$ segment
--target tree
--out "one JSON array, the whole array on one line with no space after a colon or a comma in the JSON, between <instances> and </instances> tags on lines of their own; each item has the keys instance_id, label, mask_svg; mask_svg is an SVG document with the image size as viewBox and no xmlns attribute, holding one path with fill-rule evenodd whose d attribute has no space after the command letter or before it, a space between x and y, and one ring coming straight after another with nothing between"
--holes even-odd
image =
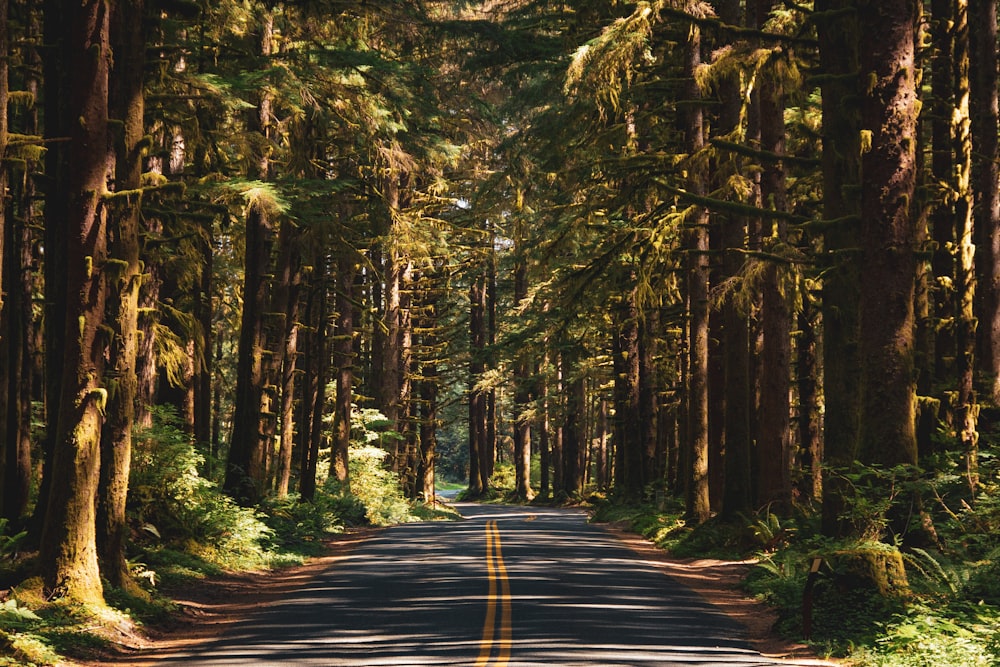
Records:
<instances>
[{"instance_id":1,"label":"tree","mask_svg":"<svg viewBox=\"0 0 1000 667\"><path fill-rule=\"evenodd\" d=\"M690 454L688 477L687 512L695 522L702 522L708 519L710 512L710 503L708 491L708 336L709 316L708 211L703 205L695 203L690 206L687 222L688 232L688 306L689 310L688 443ZM690 104L685 115L685 140L689 161L688 191L697 197L705 196L707 176L699 165L698 153L704 146L703 110L695 103L700 96L694 73L701 63L701 34L698 25L692 25L689 30L685 50L685 75L689 80L687 94Z\"/></svg>"},{"instance_id":2,"label":"tree","mask_svg":"<svg viewBox=\"0 0 1000 667\"><path fill-rule=\"evenodd\" d=\"M860 297L860 359L862 395L859 456L863 462L884 465L916 464L914 342L915 227L911 211L916 179L917 80L914 41L919 4L913 0L860 1L858 5L859 42L867 47L861 50L860 62L863 91L860 120L863 140L861 204L861 235L864 256Z\"/></svg>"},{"instance_id":3,"label":"tree","mask_svg":"<svg viewBox=\"0 0 1000 667\"><path fill-rule=\"evenodd\" d=\"M860 185L860 119L856 110L847 104L859 84L859 34L854 0L821 0L816 4L821 66L824 75L822 90L823 137L822 141L823 217L826 222L823 238L825 271L822 292L824 391L826 407L824 440L827 463L838 472L826 480L823 489L823 531L829 535L839 535L847 529L842 519L846 490L838 475L852 465L857 456L860 418L860 360L858 346L858 304L860 289L860 264L856 256L861 243L859 226L860 210L856 193Z\"/></svg>"},{"instance_id":4,"label":"tree","mask_svg":"<svg viewBox=\"0 0 1000 667\"><path fill-rule=\"evenodd\" d=\"M238 370L233 429L226 466L225 489L242 503L253 504L265 493L266 464L266 428L263 422L262 406L265 378L264 356L266 352L264 321L269 290L268 276L275 230L277 209L268 188L261 185L247 189L246 238L244 304L240 329ZM259 135L257 152L254 156L254 175L261 180L270 176L270 150L268 146L272 130L272 97L266 90L260 93L253 119L255 130ZM273 53L273 14L261 8L257 36L261 55L268 56Z\"/></svg>"},{"instance_id":5,"label":"tree","mask_svg":"<svg viewBox=\"0 0 1000 667\"><path fill-rule=\"evenodd\" d=\"M107 321L111 334L108 346L107 377L103 380L107 393L104 426L101 433L100 484L98 491L98 548L102 574L113 586L124 587L132 583L125 553L127 531L126 506L137 393L136 360L138 344L138 298L142 271L139 257L140 203L142 198L141 179L145 132L144 117L144 99L145 5L143 0L124 0L116 4L111 20L110 40L115 57L110 99L110 114L122 123L123 134L115 144L115 193L109 197L108 216L107 310Z\"/></svg>"},{"instance_id":6,"label":"tree","mask_svg":"<svg viewBox=\"0 0 1000 667\"><path fill-rule=\"evenodd\" d=\"M39 557L48 590L88 604L103 604L103 588L98 571L95 518L99 474L102 413L107 405L108 389L100 385L104 367L103 341L99 333L104 321L106 291L104 283L107 260L107 212L104 201L109 170L109 73L111 69L110 20L115 3L104 0L91 0L58 10L63 17L56 32L48 32L60 46L53 54L69 81L62 122L54 126L68 132L67 164L74 166L66 175L65 264L66 288L64 345L62 352L58 420L54 442L49 493Z\"/></svg>"}]
</instances>

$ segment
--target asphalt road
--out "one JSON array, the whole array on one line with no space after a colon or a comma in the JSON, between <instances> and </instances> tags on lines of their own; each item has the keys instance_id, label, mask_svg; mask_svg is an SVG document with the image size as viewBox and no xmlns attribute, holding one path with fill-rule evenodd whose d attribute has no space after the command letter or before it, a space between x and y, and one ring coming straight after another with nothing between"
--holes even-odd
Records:
<instances>
[{"instance_id":1,"label":"asphalt road","mask_svg":"<svg viewBox=\"0 0 1000 667\"><path fill-rule=\"evenodd\" d=\"M404 525L385 530L356 548L348 557L280 603L271 605L219 639L158 660L156 664L193 666L252 665L363 665L367 666L448 665L523 667L537 665L685 665L700 667L779 665L758 655L740 639L741 628L695 594L637 557L611 534L586 522L584 514L578 511L461 504L464 521Z\"/></svg>"}]
</instances>

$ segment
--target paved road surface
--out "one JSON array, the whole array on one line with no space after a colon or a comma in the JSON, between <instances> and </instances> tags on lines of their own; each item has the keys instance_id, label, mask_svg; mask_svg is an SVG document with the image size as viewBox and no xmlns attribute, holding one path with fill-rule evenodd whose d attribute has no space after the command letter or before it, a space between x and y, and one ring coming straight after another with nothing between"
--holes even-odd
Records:
<instances>
[{"instance_id":1,"label":"paved road surface","mask_svg":"<svg viewBox=\"0 0 1000 667\"><path fill-rule=\"evenodd\" d=\"M198 667L233 665L362 665L366 666L455 665L478 667L669 665L708 667L775 665L740 641L741 628L690 591L637 557L608 532L588 524L580 511L461 504L464 521L404 525L385 530L352 551L349 557L280 603L270 606L218 640L161 659L156 664Z\"/></svg>"}]
</instances>

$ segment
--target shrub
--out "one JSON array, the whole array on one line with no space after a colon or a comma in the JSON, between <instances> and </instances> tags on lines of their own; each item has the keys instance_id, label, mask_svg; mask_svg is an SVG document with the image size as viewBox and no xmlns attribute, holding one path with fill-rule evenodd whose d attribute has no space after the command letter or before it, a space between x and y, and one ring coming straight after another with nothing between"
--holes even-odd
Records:
<instances>
[{"instance_id":1,"label":"shrub","mask_svg":"<svg viewBox=\"0 0 1000 667\"><path fill-rule=\"evenodd\" d=\"M272 531L263 521L263 515L239 505L220 490L216 484L199 476L199 470L204 461L190 437L181 430L176 415L168 408L156 407L153 426L136 434L130 479L129 512L137 533L159 536L166 541L184 545L202 558L229 568L257 567L267 564L270 558L264 547L270 539Z\"/></svg>"},{"instance_id":2,"label":"shrub","mask_svg":"<svg viewBox=\"0 0 1000 667\"><path fill-rule=\"evenodd\" d=\"M410 521L410 506L400 490L397 476L383 466L383 461L388 455L384 449L370 445L351 446L349 454L350 484L350 491L364 505L366 518L372 525L389 525Z\"/></svg>"}]
</instances>

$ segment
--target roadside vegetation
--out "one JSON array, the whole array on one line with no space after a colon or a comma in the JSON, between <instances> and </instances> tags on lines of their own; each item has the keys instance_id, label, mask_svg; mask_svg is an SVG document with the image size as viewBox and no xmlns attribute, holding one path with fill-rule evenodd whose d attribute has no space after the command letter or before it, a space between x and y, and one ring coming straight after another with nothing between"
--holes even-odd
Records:
<instances>
[{"instance_id":1,"label":"roadside vegetation","mask_svg":"<svg viewBox=\"0 0 1000 667\"><path fill-rule=\"evenodd\" d=\"M922 475L913 470L867 470L852 477L857 501L841 517L857 526L860 539L833 539L823 535L820 515L814 504L798 505L788 518L766 510L726 520L717 516L699 526L686 521L683 503L669 496L661 503L624 504L594 496L594 521L614 522L640 534L675 556L755 560L744 582L746 593L775 607L780 615L774 630L784 638L807 641L820 656L836 658L860 667L987 667L1000 664L1000 490L999 463L990 456L982 461L982 486L974 504L967 501L967 483L961 474ZM924 543L894 539L887 510L892 506L889 488L913 498L914 514L907 519L923 524ZM961 462L943 455L938 468L957 470Z\"/></svg>"},{"instance_id":2,"label":"roadside vegetation","mask_svg":"<svg viewBox=\"0 0 1000 667\"><path fill-rule=\"evenodd\" d=\"M200 580L236 572L263 571L296 565L324 553L326 541L352 528L454 518L457 514L446 505L409 501L402 495L398 477L384 466L385 450L370 444L386 434L368 428L384 420L375 412L357 414L350 459L350 489L331 477L323 478L311 502L303 502L296 494L270 499L258 508L241 507L222 491L212 472L222 468L186 435L172 410L158 409L152 427L137 433L133 453L128 521L131 537L127 553L134 584L126 588L106 587L106 608L96 608L46 594L41 578L33 575L37 555L26 542L26 532L11 533L6 520L0 519L0 665L54 665L68 658L88 660L111 653L141 635L144 627L167 624L179 610L171 594L197 585Z\"/></svg>"}]
</instances>

